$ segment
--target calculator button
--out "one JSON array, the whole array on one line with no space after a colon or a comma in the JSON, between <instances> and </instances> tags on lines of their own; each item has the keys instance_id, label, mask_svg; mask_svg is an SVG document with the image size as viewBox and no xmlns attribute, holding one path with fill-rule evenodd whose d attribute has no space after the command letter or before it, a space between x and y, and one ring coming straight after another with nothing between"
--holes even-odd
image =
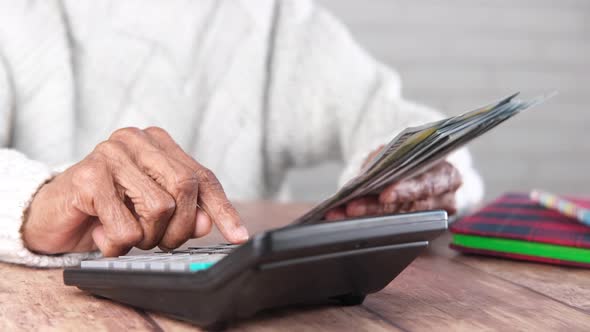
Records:
<instances>
[{"instance_id":1,"label":"calculator button","mask_svg":"<svg viewBox=\"0 0 590 332\"><path fill-rule=\"evenodd\" d=\"M173 262L169 264L169 270L171 271L178 272L182 272L188 270L188 266L187 262Z\"/></svg>"},{"instance_id":2,"label":"calculator button","mask_svg":"<svg viewBox=\"0 0 590 332\"><path fill-rule=\"evenodd\" d=\"M140 261L138 262L132 262L130 267L132 271L133 270L146 270L148 266L148 263L145 261Z\"/></svg>"},{"instance_id":3,"label":"calculator button","mask_svg":"<svg viewBox=\"0 0 590 332\"><path fill-rule=\"evenodd\" d=\"M131 264L130 264L129 260L121 259L123 260L120 260L113 262L112 267L115 269L119 269L123 270L129 268L130 268Z\"/></svg>"},{"instance_id":4,"label":"calculator button","mask_svg":"<svg viewBox=\"0 0 590 332\"><path fill-rule=\"evenodd\" d=\"M158 261L156 262L151 262L149 265L148 269L151 271L166 271L166 270L168 263L164 261Z\"/></svg>"},{"instance_id":5,"label":"calculator button","mask_svg":"<svg viewBox=\"0 0 590 332\"><path fill-rule=\"evenodd\" d=\"M131 270L148 270L149 267L151 263L163 259L160 257L152 257L154 256L146 258L138 261L132 261L130 266Z\"/></svg>"},{"instance_id":6,"label":"calculator button","mask_svg":"<svg viewBox=\"0 0 590 332\"><path fill-rule=\"evenodd\" d=\"M204 270L210 268L213 264L214 266L215 262L194 262L189 264L189 271L194 272Z\"/></svg>"},{"instance_id":7,"label":"calculator button","mask_svg":"<svg viewBox=\"0 0 590 332\"><path fill-rule=\"evenodd\" d=\"M112 267L112 262L118 258L102 258L104 259L92 260L86 260L81 262L81 268L94 269L108 269Z\"/></svg>"}]
</instances>

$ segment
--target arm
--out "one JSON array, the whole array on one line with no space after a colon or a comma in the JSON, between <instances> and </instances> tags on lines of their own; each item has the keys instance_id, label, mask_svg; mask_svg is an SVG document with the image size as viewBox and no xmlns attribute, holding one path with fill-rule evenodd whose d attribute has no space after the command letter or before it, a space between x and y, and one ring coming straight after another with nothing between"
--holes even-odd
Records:
<instances>
[{"instance_id":1,"label":"arm","mask_svg":"<svg viewBox=\"0 0 590 332\"><path fill-rule=\"evenodd\" d=\"M147 250L157 246L165 250L174 249L189 239L206 235L214 223L227 240L234 243L244 242L248 237L247 231L241 224L238 214L229 202L214 174L183 152L164 130L152 127L145 130L130 128L118 130L83 160L55 176L45 165L28 159L22 154L14 150L0 149L0 208L0 261L44 267L74 266L82 259L97 254L88 252L99 249L105 256L123 255L134 246Z\"/></svg>"},{"instance_id":2,"label":"arm","mask_svg":"<svg viewBox=\"0 0 590 332\"><path fill-rule=\"evenodd\" d=\"M442 118L441 114L429 108L413 103L402 98L399 78L393 71L377 62L356 44L344 27L327 12L307 1L287 0L278 2L273 51L271 53L271 77L269 87L269 119L267 129L269 136L267 150L272 186L280 181L281 171L289 167L306 166L330 159L339 159L345 161L346 167L341 177L341 183L354 176L369 153L381 145L385 144L406 127L433 121ZM465 208L481 199L483 187L480 179L472 166L469 153L464 149L448 157L448 161L459 170L463 179L463 185L457 194L458 208Z\"/></svg>"}]
</instances>

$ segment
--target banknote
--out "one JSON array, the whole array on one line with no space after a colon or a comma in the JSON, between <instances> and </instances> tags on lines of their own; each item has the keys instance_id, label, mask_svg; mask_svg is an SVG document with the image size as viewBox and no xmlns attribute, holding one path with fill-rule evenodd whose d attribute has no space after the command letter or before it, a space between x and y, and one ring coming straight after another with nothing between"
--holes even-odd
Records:
<instances>
[{"instance_id":1,"label":"banknote","mask_svg":"<svg viewBox=\"0 0 590 332\"><path fill-rule=\"evenodd\" d=\"M293 224L304 224L322 222L326 212L333 208L340 206L356 198L377 193L390 184L399 182L422 173L433 167L451 153L521 112L544 101L554 95L552 94L527 100L516 99L518 92L499 101L453 117L415 127L406 128L384 146L378 154L362 168L359 174L347 183L335 193L295 220Z\"/></svg>"}]
</instances>

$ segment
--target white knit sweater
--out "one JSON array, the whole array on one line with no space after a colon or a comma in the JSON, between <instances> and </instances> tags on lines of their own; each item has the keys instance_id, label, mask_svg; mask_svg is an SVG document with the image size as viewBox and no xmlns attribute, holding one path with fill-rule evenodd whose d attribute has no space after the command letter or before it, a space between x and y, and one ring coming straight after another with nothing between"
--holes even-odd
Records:
<instances>
[{"instance_id":1,"label":"white knit sweater","mask_svg":"<svg viewBox=\"0 0 590 332\"><path fill-rule=\"evenodd\" d=\"M373 59L353 41L344 27L324 10L305 0L206 0L194 1L164 0L156 1L110 0L22 1L0 0L0 260L37 266L62 266L75 264L90 254L71 254L56 256L35 255L24 248L19 231L24 210L39 186L50 177L56 166L77 161L114 130L126 126L159 126L169 131L184 149L216 173L232 200L272 197L280 191L285 173L289 168L307 166L331 159L343 160L347 166L341 181L352 177L369 151L386 142L404 128L441 118L438 112L402 99L400 92L400 81L396 74ZM465 149L448 158L462 173L464 184L458 194L459 207L466 207L482 197L482 184Z\"/></svg>"}]
</instances>

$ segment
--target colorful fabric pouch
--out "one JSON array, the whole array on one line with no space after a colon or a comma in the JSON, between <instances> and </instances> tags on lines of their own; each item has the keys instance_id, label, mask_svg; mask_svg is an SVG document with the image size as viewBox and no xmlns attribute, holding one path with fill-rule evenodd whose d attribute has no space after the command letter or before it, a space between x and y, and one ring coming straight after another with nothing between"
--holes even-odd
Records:
<instances>
[{"instance_id":1,"label":"colorful fabric pouch","mask_svg":"<svg viewBox=\"0 0 590 332\"><path fill-rule=\"evenodd\" d=\"M580 223L575 219L565 216L554 210L543 207L532 201L527 193L508 193L499 198L472 215L462 218L451 225L452 241L450 247L461 252L494 256L561 265L584 267L590 267L590 228ZM590 207L590 199L568 197L569 200L583 207Z\"/></svg>"}]
</instances>

